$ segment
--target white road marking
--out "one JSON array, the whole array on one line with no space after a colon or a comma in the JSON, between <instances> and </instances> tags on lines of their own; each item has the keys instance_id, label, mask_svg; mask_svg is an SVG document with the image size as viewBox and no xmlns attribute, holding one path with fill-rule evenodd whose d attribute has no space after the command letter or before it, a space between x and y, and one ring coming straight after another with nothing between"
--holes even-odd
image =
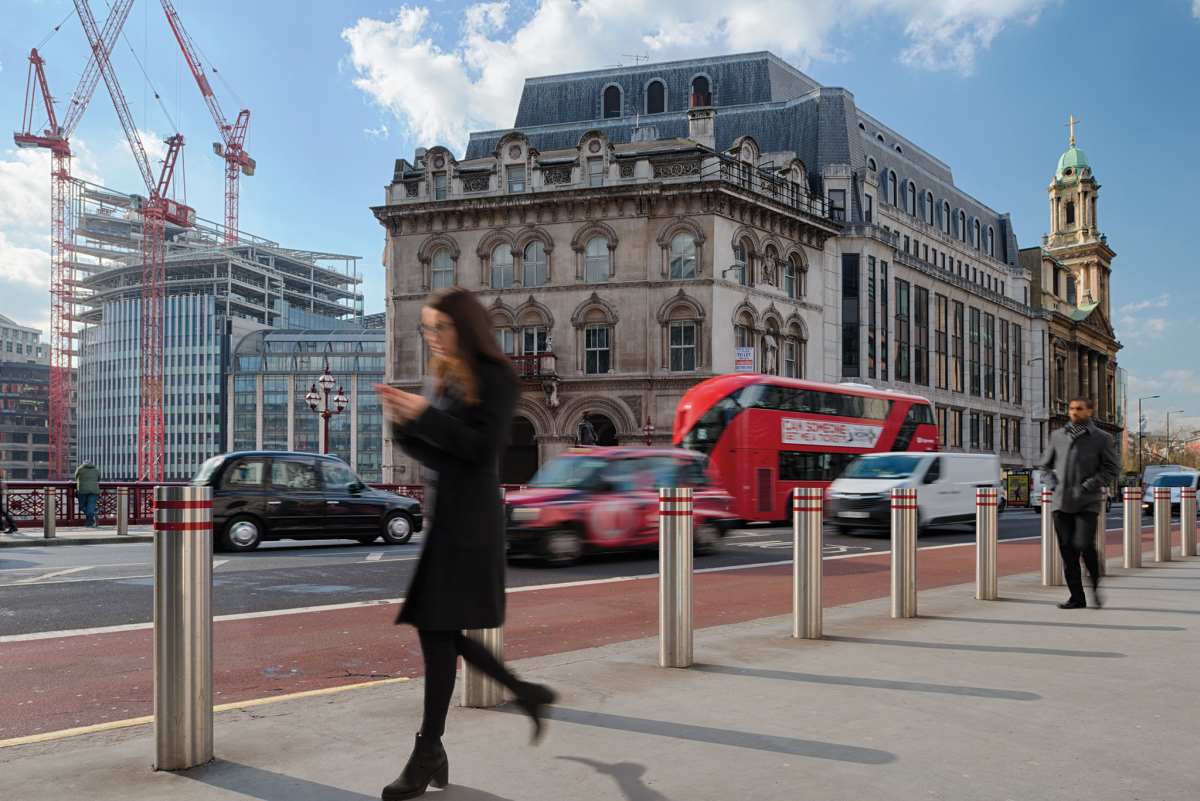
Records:
<instances>
[{"instance_id":1,"label":"white road marking","mask_svg":"<svg viewBox=\"0 0 1200 801\"><path fill-rule=\"evenodd\" d=\"M374 552L366 555L365 561L371 562L380 561L383 555L383 552Z\"/></svg>"},{"instance_id":2,"label":"white road marking","mask_svg":"<svg viewBox=\"0 0 1200 801\"><path fill-rule=\"evenodd\" d=\"M229 562L229 559L219 559L213 561L212 565L213 569L215 569Z\"/></svg>"},{"instance_id":3,"label":"white road marking","mask_svg":"<svg viewBox=\"0 0 1200 801\"><path fill-rule=\"evenodd\" d=\"M14 582L18 584L30 583L53 577L80 572L91 569L91 566L80 566L51 572L36 576L31 577Z\"/></svg>"}]
</instances>

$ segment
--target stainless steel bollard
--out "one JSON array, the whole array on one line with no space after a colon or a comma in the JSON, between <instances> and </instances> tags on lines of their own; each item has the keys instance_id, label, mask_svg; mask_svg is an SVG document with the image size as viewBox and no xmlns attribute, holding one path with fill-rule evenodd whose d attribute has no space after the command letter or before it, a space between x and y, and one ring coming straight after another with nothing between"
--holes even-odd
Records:
<instances>
[{"instance_id":1,"label":"stainless steel bollard","mask_svg":"<svg viewBox=\"0 0 1200 801\"><path fill-rule=\"evenodd\" d=\"M45 539L52 539L56 538L56 489L47 486L43 491L43 530Z\"/></svg>"},{"instance_id":2,"label":"stainless steel bollard","mask_svg":"<svg viewBox=\"0 0 1200 801\"><path fill-rule=\"evenodd\" d=\"M461 703L463 707L474 708L493 708L503 703L505 699L504 687L464 661ZM464 635L483 646L500 660L503 655L503 628L498 628L466 630Z\"/></svg>"},{"instance_id":3,"label":"stainless steel bollard","mask_svg":"<svg viewBox=\"0 0 1200 801\"><path fill-rule=\"evenodd\" d=\"M122 536L128 535L129 511L129 487L118 487L116 501L116 534Z\"/></svg>"},{"instance_id":4,"label":"stainless steel bollard","mask_svg":"<svg viewBox=\"0 0 1200 801\"><path fill-rule=\"evenodd\" d=\"M998 490L994 487L978 487L976 493L976 598L980 600L996 600L998 596L997 577L998 502Z\"/></svg>"},{"instance_id":5,"label":"stainless steel bollard","mask_svg":"<svg viewBox=\"0 0 1200 801\"><path fill-rule=\"evenodd\" d=\"M1193 488L1181 488L1180 523L1181 557L1187 557L1197 555L1197 491Z\"/></svg>"},{"instance_id":6,"label":"stainless steel bollard","mask_svg":"<svg viewBox=\"0 0 1200 801\"><path fill-rule=\"evenodd\" d=\"M1154 562L1170 562L1172 558L1171 527L1171 492L1169 487L1153 487L1154 540Z\"/></svg>"},{"instance_id":7,"label":"stainless steel bollard","mask_svg":"<svg viewBox=\"0 0 1200 801\"><path fill-rule=\"evenodd\" d=\"M917 614L916 563L917 541L917 490L909 488L899 488L891 490L891 618L914 618Z\"/></svg>"},{"instance_id":8,"label":"stainless steel bollard","mask_svg":"<svg viewBox=\"0 0 1200 801\"><path fill-rule=\"evenodd\" d=\"M1053 520L1052 505L1053 491L1048 489L1043 489L1041 497L1041 556L1042 582L1043 586L1064 586L1065 582L1063 573L1062 560Z\"/></svg>"},{"instance_id":9,"label":"stainless steel bollard","mask_svg":"<svg viewBox=\"0 0 1200 801\"><path fill-rule=\"evenodd\" d=\"M1124 487L1123 492L1123 557L1122 566L1127 569L1140 568L1142 564L1142 509L1143 491L1141 487Z\"/></svg>"},{"instance_id":10,"label":"stainless steel bollard","mask_svg":"<svg viewBox=\"0 0 1200 801\"><path fill-rule=\"evenodd\" d=\"M196 486L156 486L154 504L154 717L156 748L154 770L181 770L209 762L213 757L212 622L211 601L212 579L212 511L211 488Z\"/></svg>"},{"instance_id":11,"label":"stainless steel bollard","mask_svg":"<svg viewBox=\"0 0 1200 801\"><path fill-rule=\"evenodd\" d=\"M659 632L660 636L659 667L687 668L693 663L693 492L691 488L664 488L660 490L659 523Z\"/></svg>"},{"instance_id":12,"label":"stainless steel bollard","mask_svg":"<svg viewBox=\"0 0 1200 801\"><path fill-rule=\"evenodd\" d=\"M798 488L793 495L793 638L818 639L822 638L823 609L822 592L823 552L822 507L824 491L820 488Z\"/></svg>"}]
</instances>

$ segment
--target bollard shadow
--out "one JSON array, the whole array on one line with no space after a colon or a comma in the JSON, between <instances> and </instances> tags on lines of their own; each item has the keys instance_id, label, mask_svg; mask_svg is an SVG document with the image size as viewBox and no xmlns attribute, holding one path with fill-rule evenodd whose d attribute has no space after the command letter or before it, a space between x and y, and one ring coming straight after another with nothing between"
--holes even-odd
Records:
<instances>
[{"instance_id":1,"label":"bollard shadow","mask_svg":"<svg viewBox=\"0 0 1200 801\"><path fill-rule=\"evenodd\" d=\"M608 763L584 757L566 756L558 756L556 759L575 762L592 768L599 774L611 777L617 784L620 791L628 801L670 801L666 796L645 784L642 778L647 771L646 766L639 763L631 762Z\"/></svg>"},{"instance_id":2,"label":"bollard shadow","mask_svg":"<svg viewBox=\"0 0 1200 801\"><path fill-rule=\"evenodd\" d=\"M1054 627L1127 631L1186 631L1185 627L1179 626L1157 625L1135 625L1083 623L1048 621L1013 620L999 619L930 615L921 617L931 620L987 624L1016 625L1042 627Z\"/></svg>"},{"instance_id":3,"label":"bollard shadow","mask_svg":"<svg viewBox=\"0 0 1200 801\"><path fill-rule=\"evenodd\" d=\"M230 791L243 797L265 801L378 801L379 793L369 795L321 783L230 761L217 759L205 765L174 774L212 787ZM506 798L481 790L451 783L447 788L437 793L435 797L444 801L513 801Z\"/></svg>"},{"instance_id":4,"label":"bollard shadow","mask_svg":"<svg viewBox=\"0 0 1200 801\"><path fill-rule=\"evenodd\" d=\"M561 722L640 734L644 734L780 754L799 756L865 765L884 765L897 760L896 754L881 750L816 740L760 734L753 732L618 715L553 706L547 717ZM496 709L511 714L524 714L509 704Z\"/></svg>"},{"instance_id":5,"label":"bollard shadow","mask_svg":"<svg viewBox=\"0 0 1200 801\"><path fill-rule=\"evenodd\" d=\"M1119 611L1172 614L1187 614L1200 615L1200 610L1126 607L1113 606L1106 604L1100 611ZM1029 599L1003 598L1002 602L1053 606L1057 606L1057 601L1045 601Z\"/></svg>"},{"instance_id":6,"label":"bollard shadow","mask_svg":"<svg viewBox=\"0 0 1200 801\"><path fill-rule=\"evenodd\" d=\"M1175 577L1160 575L1122 574L1110 574L1105 577L1110 580L1115 579L1153 580L1165 580L1169 581L1188 580L1195 580L1200 579L1200 576L1181 576Z\"/></svg>"},{"instance_id":7,"label":"bollard shadow","mask_svg":"<svg viewBox=\"0 0 1200 801\"><path fill-rule=\"evenodd\" d=\"M873 638L838 636L826 636L827 640L839 642L923 649L965 651L987 653L1008 653L1063 657L1104 658L1125 658L1125 653L1106 651L1091 651L1045 648L1021 646L1007 646L949 643L941 643Z\"/></svg>"},{"instance_id":8,"label":"bollard shadow","mask_svg":"<svg viewBox=\"0 0 1200 801\"><path fill-rule=\"evenodd\" d=\"M1171 587L1151 586L1147 587L1139 586L1117 585L1115 586L1104 584L1101 589L1110 589L1118 591L1130 590L1141 591L1161 591L1184 592L1189 592L1193 593L1200 592L1200 588L1186 587Z\"/></svg>"},{"instance_id":9,"label":"bollard shadow","mask_svg":"<svg viewBox=\"0 0 1200 801\"><path fill-rule=\"evenodd\" d=\"M1041 700L1041 695L1032 692L895 680L804 673L744 667L706 664L695 664L692 669L701 672L827 685L890 690L905 692L927 693L1006 700L1028 701Z\"/></svg>"}]
</instances>

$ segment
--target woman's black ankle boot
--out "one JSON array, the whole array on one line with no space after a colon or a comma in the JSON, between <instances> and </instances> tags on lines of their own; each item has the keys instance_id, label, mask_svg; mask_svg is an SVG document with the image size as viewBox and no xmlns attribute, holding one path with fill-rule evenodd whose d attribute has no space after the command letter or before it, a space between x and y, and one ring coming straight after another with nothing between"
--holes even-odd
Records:
<instances>
[{"instance_id":1,"label":"woman's black ankle boot","mask_svg":"<svg viewBox=\"0 0 1200 801\"><path fill-rule=\"evenodd\" d=\"M541 739L543 732L542 716L545 712L545 707L555 703L557 699L557 694L547 686L529 682L520 682L515 701L530 719L534 727L531 739L532 744L537 744Z\"/></svg>"},{"instance_id":2,"label":"woman's black ankle boot","mask_svg":"<svg viewBox=\"0 0 1200 801\"><path fill-rule=\"evenodd\" d=\"M401 801L423 795L430 784L443 789L448 783L448 757L440 741L422 737L418 732L416 736L415 747L401 775L382 790L381 801Z\"/></svg>"}]
</instances>

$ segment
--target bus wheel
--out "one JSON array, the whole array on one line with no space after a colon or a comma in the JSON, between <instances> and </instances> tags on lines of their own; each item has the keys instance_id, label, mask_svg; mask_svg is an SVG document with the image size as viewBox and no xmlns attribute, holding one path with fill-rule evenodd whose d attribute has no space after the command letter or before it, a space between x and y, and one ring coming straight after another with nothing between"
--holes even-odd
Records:
<instances>
[{"instance_id":1,"label":"bus wheel","mask_svg":"<svg viewBox=\"0 0 1200 801\"><path fill-rule=\"evenodd\" d=\"M693 552L698 555L709 554L715 551L720 538L720 533L716 527L710 523L700 523L695 526L693 533Z\"/></svg>"}]
</instances>

